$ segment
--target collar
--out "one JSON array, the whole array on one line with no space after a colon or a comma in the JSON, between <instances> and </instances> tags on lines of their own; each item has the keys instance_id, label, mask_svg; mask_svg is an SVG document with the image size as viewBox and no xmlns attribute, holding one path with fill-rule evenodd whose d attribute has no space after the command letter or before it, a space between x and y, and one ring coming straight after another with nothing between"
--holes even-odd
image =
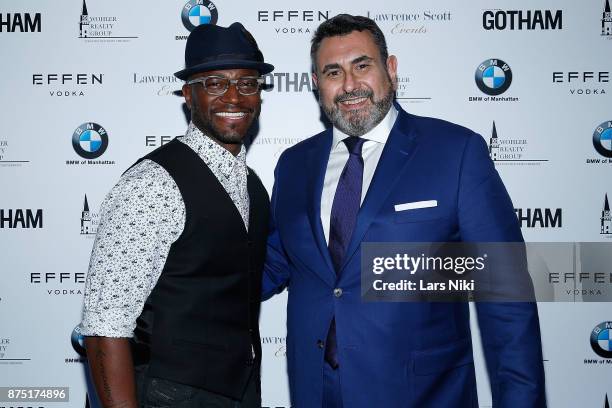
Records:
<instances>
[{"instance_id":1,"label":"collar","mask_svg":"<svg viewBox=\"0 0 612 408\"><path fill-rule=\"evenodd\" d=\"M388 112L381 122L368 132L360 137L381 144L385 144L396 120L398 115L398 109L392 104ZM349 136L333 126L333 130L332 151L336 148L340 142Z\"/></svg>"},{"instance_id":2,"label":"collar","mask_svg":"<svg viewBox=\"0 0 612 408\"><path fill-rule=\"evenodd\" d=\"M242 168L246 168L246 149L243 143L241 147L239 154L235 156L202 132L191 122L190 122L185 136L180 138L180 141L184 143L197 153L198 155L214 173L219 172L228 178L232 177Z\"/></svg>"}]
</instances>

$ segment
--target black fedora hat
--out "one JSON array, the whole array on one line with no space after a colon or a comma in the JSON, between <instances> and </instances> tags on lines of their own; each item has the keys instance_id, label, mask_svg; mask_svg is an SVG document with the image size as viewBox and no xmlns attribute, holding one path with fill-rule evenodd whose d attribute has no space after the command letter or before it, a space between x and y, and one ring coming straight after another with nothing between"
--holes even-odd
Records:
<instances>
[{"instance_id":1,"label":"black fedora hat","mask_svg":"<svg viewBox=\"0 0 612 408\"><path fill-rule=\"evenodd\" d=\"M200 72L223 69L236 69L240 68L255 69L262 75L269 73L274 69L273 65L265 63L262 55L253 36L241 24L236 22L226 28L211 24L203 24L196 27L190 34L186 42L185 55L185 69L173 74L180 79L186 80L192 75Z\"/></svg>"}]
</instances>

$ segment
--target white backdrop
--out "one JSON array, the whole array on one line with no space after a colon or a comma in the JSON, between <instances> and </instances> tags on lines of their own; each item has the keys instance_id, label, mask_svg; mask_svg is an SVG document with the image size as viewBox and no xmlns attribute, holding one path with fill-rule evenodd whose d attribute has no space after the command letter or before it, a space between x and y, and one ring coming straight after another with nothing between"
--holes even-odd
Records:
<instances>
[{"instance_id":1,"label":"white backdrop","mask_svg":"<svg viewBox=\"0 0 612 408\"><path fill-rule=\"evenodd\" d=\"M135 160L186 129L182 98L174 93L182 85L171 74L182 68L187 30L180 16L185 5L198 1L128 2L116 0L86 0L90 38L79 38L83 0L0 0L0 52L2 65L0 119L0 386L70 386L69 403L0 403L0 406L83 407L87 406L86 365L70 337L80 318L83 288L100 204L110 188ZM443 118L474 129L489 142L494 121L498 139L507 160L495 163L520 214L560 211L558 222L523 221L523 233L527 241L610 241L612 235L600 233L604 195L612 195L609 157L597 152L591 139L598 126L612 120L610 74L612 67L612 35L602 35L603 13L606 0L476 1L328 1L290 2L278 0L200 2L220 26L240 21L252 32L265 56L277 69L267 79L275 87L264 93L259 132L248 152L248 161L271 191L275 163L282 150L324 129L309 78L309 42L316 26L327 17L343 12L375 17L386 35L390 53L398 56L400 87L397 100L410 113ZM588 341L593 327L612 319L609 303L540 303L549 407L603 407L606 393L612 395L612 360L597 356ZM285 294L264 303L260 325L263 345L263 404L269 407L289 407L285 362ZM516 100L491 102L475 83L476 67L490 59L501 59L512 68L512 84L502 96ZM104 154L89 164L72 146L73 131L85 123L94 123L106 129L109 144ZM548 10L561 17L555 24L511 27L508 11L505 29L484 29L483 12L521 10L524 17ZM491 406L481 355L476 353L480 406ZM89 218L82 213L85 195L90 209ZM80 233L83 219L90 233Z\"/></svg>"}]
</instances>

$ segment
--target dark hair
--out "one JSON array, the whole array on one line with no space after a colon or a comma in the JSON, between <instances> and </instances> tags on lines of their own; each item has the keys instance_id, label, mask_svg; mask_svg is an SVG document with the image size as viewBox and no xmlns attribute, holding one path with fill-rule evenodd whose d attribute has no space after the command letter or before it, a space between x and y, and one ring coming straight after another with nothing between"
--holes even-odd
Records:
<instances>
[{"instance_id":1,"label":"dark hair","mask_svg":"<svg viewBox=\"0 0 612 408\"><path fill-rule=\"evenodd\" d=\"M384 35L374 20L367 17L361 16L355 16L347 14L339 14L319 25L314 34L311 43L311 49L310 53L313 70L316 72L316 55L323 39L330 37L347 35L354 31L369 31L373 39L379 50L380 56L383 64L385 64L388 57L388 53L386 41Z\"/></svg>"}]
</instances>

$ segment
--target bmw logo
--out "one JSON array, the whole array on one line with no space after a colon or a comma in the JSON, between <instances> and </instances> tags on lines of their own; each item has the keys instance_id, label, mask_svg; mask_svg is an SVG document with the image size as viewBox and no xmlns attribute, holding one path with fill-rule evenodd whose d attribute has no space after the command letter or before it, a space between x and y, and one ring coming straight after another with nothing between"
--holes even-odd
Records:
<instances>
[{"instance_id":1,"label":"bmw logo","mask_svg":"<svg viewBox=\"0 0 612 408\"><path fill-rule=\"evenodd\" d=\"M605 358L612 358L612 321L608 321L600 324L593 329L591 333L590 340L591 346L594 352L598 355Z\"/></svg>"},{"instance_id":2,"label":"bmw logo","mask_svg":"<svg viewBox=\"0 0 612 408\"><path fill-rule=\"evenodd\" d=\"M80 331L78 324L74 329L71 334L71 343L75 352L76 352L81 356L85 357L86 355L86 349L85 349L83 336Z\"/></svg>"},{"instance_id":3,"label":"bmw logo","mask_svg":"<svg viewBox=\"0 0 612 408\"><path fill-rule=\"evenodd\" d=\"M600 124L595 130L593 134L593 144L598 153L607 158L612 158L612 121L607 121Z\"/></svg>"},{"instance_id":4,"label":"bmw logo","mask_svg":"<svg viewBox=\"0 0 612 408\"><path fill-rule=\"evenodd\" d=\"M207 0L191 0L184 5L181 13L181 17L183 24L187 30L191 32L196 27L203 24L216 24L218 17L218 12L215 4Z\"/></svg>"},{"instance_id":5,"label":"bmw logo","mask_svg":"<svg viewBox=\"0 0 612 408\"><path fill-rule=\"evenodd\" d=\"M508 64L501 60L497 59L490 59L481 63L477 68L475 74L475 80L478 87L482 92L488 95L494 96L502 94L510 87L512 80L512 72Z\"/></svg>"},{"instance_id":6,"label":"bmw logo","mask_svg":"<svg viewBox=\"0 0 612 408\"><path fill-rule=\"evenodd\" d=\"M89 122L81 125L74 131L72 138L72 144L74 149L78 155L86 159L94 159L99 157L104 153L108 146L108 135L105 129L96 123Z\"/></svg>"}]
</instances>

